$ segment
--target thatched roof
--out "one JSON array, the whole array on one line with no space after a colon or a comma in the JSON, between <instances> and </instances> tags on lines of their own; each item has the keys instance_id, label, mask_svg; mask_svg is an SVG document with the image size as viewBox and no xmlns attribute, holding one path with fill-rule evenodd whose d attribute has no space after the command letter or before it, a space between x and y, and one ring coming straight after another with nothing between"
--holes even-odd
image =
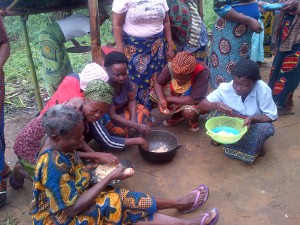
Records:
<instances>
[{"instance_id":1,"label":"thatched roof","mask_svg":"<svg viewBox=\"0 0 300 225\"><path fill-rule=\"evenodd\" d=\"M1 0L0 3L0 9L7 11L8 15L15 15L34 14L46 12L59 11L77 9L83 8L87 8L88 6L88 0ZM112 0L98 0L99 4L100 7L101 5L102 4L111 4Z\"/></svg>"}]
</instances>

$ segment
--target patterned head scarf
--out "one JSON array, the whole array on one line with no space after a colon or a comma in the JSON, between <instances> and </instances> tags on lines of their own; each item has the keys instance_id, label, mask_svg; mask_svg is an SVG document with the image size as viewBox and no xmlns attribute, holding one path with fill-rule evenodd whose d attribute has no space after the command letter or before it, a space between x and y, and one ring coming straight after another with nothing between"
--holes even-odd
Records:
<instances>
[{"instance_id":1,"label":"patterned head scarf","mask_svg":"<svg viewBox=\"0 0 300 225\"><path fill-rule=\"evenodd\" d=\"M196 60L194 56L190 53L185 51L184 52L180 52L175 55L171 62L171 68L175 74L176 73L178 75L185 75L194 72L196 64Z\"/></svg>"},{"instance_id":2,"label":"patterned head scarf","mask_svg":"<svg viewBox=\"0 0 300 225\"><path fill-rule=\"evenodd\" d=\"M101 80L94 80L89 82L84 93L85 97L94 101L108 103L106 104L111 104L113 97L113 88L107 83Z\"/></svg>"}]
</instances>

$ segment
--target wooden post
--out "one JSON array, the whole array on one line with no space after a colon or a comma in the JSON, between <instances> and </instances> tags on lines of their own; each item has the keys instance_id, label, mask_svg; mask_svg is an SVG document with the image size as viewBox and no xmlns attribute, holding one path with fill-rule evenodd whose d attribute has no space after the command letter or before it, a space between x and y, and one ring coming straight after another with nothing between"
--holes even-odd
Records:
<instances>
[{"instance_id":1,"label":"wooden post","mask_svg":"<svg viewBox=\"0 0 300 225\"><path fill-rule=\"evenodd\" d=\"M30 46L29 41L27 29L26 25L27 17L28 16L20 16L21 20L22 29L23 33L23 37L25 42L25 48L27 57L31 72L32 79L34 86L35 93L36 99L38 106L39 110L42 110L43 106L41 98L39 86L36 73L34 64L33 60Z\"/></svg>"},{"instance_id":2,"label":"wooden post","mask_svg":"<svg viewBox=\"0 0 300 225\"><path fill-rule=\"evenodd\" d=\"M91 43L92 53L92 61L101 65L101 48L100 29L100 22L98 6L98 0L89 0L88 2L89 8L90 28Z\"/></svg>"},{"instance_id":3,"label":"wooden post","mask_svg":"<svg viewBox=\"0 0 300 225\"><path fill-rule=\"evenodd\" d=\"M198 10L200 17L201 15L202 21L204 19L203 16L204 18L203 7L203 0L198 0Z\"/></svg>"}]
</instances>

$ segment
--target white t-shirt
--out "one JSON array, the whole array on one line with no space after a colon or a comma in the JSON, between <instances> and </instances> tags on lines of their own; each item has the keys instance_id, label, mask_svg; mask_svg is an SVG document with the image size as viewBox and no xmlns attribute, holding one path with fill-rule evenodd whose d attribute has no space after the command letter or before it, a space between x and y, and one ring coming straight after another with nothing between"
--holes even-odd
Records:
<instances>
[{"instance_id":1,"label":"white t-shirt","mask_svg":"<svg viewBox=\"0 0 300 225\"><path fill-rule=\"evenodd\" d=\"M114 0L113 2L112 11L116 13L122 13L126 12L125 22L123 26L124 31L131 36L138 37L150 37L159 33L163 30L163 21L165 17L165 13L169 10L166 0Z\"/></svg>"},{"instance_id":2,"label":"white t-shirt","mask_svg":"<svg viewBox=\"0 0 300 225\"><path fill-rule=\"evenodd\" d=\"M272 97L272 93L270 87L266 83L261 80L258 80L251 91L246 98L243 103L241 96L237 95L233 87L232 88L233 81L226 83L221 83L217 89L207 96L207 100L210 102L222 102L231 108L237 111L243 115L250 116L259 115L263 114L274 120L278 118L277 109Z\"/></svg>"},{"instance_id":3,"label":"white t-shirt","mask_svg":"<svg viewBox=\"0 0 300 225\"><path fill-rule=\"evenodd\" d=\"M90 32L90 24L89 17L86 16L86 15L79 13L80 14L75 14L58 21L57 22L59 25L65 37L66 41L67 41L76 37L80 37L84 36Z\"/></svg>"}]
</instances>

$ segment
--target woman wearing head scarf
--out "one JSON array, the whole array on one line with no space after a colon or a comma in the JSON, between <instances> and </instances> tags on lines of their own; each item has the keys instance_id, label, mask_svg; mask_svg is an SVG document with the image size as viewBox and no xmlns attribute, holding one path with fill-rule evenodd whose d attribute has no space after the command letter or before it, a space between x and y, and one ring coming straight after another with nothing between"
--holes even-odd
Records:
<instances>
[{"instance_id":1,"label":"woman wearing head scarf","mask_svg":"<svg viewBox=\"0 0 300 225\"><path fill-rule=\"evenodd\" d=\"M152 92L151 97L152 100L158 103L160 111L165 114L172 114L171 118L164 121L164 126L171 126L185 119L187 119L190 125L189 130L196 133L199 129L198 118L200 112L197 105L204 97L205 99L208 89L208 84L210 75L207 67L201 62L197 63L195 58L189 52L180 52L164 67L161 73L157 78L154 87L156 93Z\"/></svg>"},{"instance_id":2,"label":"woman wearing head scarf","mask_svg":"<svg viewBox=\"0 0 300 225\"><path fill-rule=\"evenodd\" d=\"M107 83L101 80L94 80L89 82L84 93L84 97L75 97L63 103L74 107L82 112L85 126L85 133L84 133L86 141L90 140L92 138L101 143L104 142L99 135L99 120L108 110L111 104L113 96L113 88ZM23 187L24 179L25 178L31 179L35 165L36 159L36 154L45 142L45 133L41 124L42 115L40 115L26 125L16 139L14 150L20 161L15 167L13 174L10 179L11 188L17 189ZM95 152L87 145L87 142L83 142L83 145L78 154L81 158L93 158L96 162L113 163L118 162L118 159L113 155L109 153ZM132 138L128 140L116 137L112 140L117 140L116 146L122 148L127 144L141 144L143 148L147 149L148 145L146 141L142 138Z\"/></svg>"},{"instance_id":3,"label":"woman wearing head scarf","mask_svg":"<svg viewBox=\"0 0 300 225\"><path fill-rule=\"evenodd\" d=\"M115 51L108 54L105 59L104 65L109 76L109 80L108 83L114 88L114 92L113 103L109 110L109 115L110 119L106 126L109 132L115 135L123 137L135 136L141 134L149 134L151 130L151 123L149 110L143 105L137 104L136 99L136 88L131 81L128 75L128 60L124 53Z\"/></svg>"},{"instance_id":4,"label":"woman wearing head scarf","mask_svg":"<svg viewBox=\"0 0 300 225\"><path fill-rule=\"evenodd\" d=\"M33 187L33 196L29 213L32 217L32 224L39 224L73 225L77 224L100 225L127 225L131 224L140 225L146 225L148 224L157 225L161 224L166 225L183 224L188 225L214 225L218 222L219 214L218 209L214 208L208 212L193 218L187 219L182 219L165 215L156 211L158 210L174 208L183 213L192 212L201 206L206 202L209 192L205 184L200 185L195 189L184 197L177 200L158 197L153 197L145 193L132 191L122 188L112 189L108 191L105 187L113 180L124 180L134 175L134 171L131 167L126 169L121 166L117 167L110 173L101 180L91 187L90 183L91 179L87 169L82 163L74 150L80 148L83 143L83 136L84 126L82 122L82 114L73 108L62 105L58 105L49 109L44 115L42 120L42 124L49 138L49 143L42 148L38 157L35 172Z\"/></svg>"}]
</instances>

